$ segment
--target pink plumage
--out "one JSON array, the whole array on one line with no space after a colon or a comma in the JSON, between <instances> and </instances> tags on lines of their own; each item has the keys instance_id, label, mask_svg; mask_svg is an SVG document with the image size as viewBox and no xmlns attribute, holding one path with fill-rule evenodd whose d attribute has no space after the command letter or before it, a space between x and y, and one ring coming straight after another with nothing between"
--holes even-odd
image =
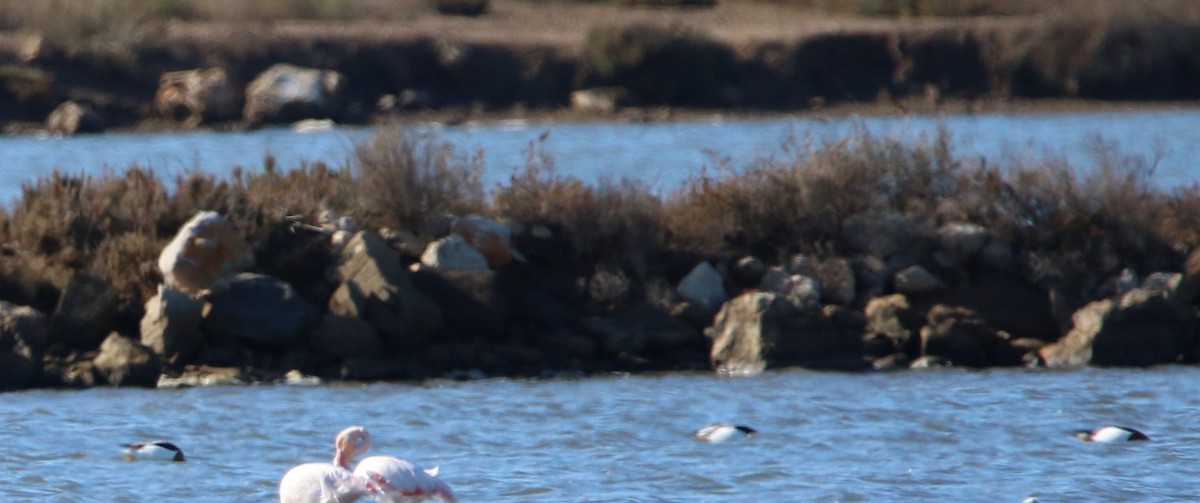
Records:
<instances>
[{"instance_id":1,"label":"pink plumage","mask_svg":"<svg viewBox=\"0 0 1200 503\"><path fill-rule=\"evenodd\" d=\"M388 456L370 456L358 463L354 471L355 475L368 478L374 481L379 490L378 501L393 503L414 503L436 498L444 503L457 503L457 499L448 485L437 477L438 468L422 469L408 461Z\"/></svg>"},{"instance_id":2,"label":"pink plumage","mask_svg":"<svg viewBox=\"0 0 1200 503\"><path fill-rule=\"evenodd\" d=\"M356 426L347 428L338 434L335 440L335 454L333 463L307 463L296 466L289 470L280 481L279 492L281 503L351 503L366 495L378 493L372 478L352 473L347 464L354 458L366 452L370 446L370 436L363 427Z\"/></svg>"},{"instance_id":3,"label":"pink plumage","mask_svg":"<svg viewBox=\"0 0 1200 503\"><path fill-rule=\"evenodd\" d=\"M350 462L370 449L371 437L364 427L355 426L344 429L335 439L335 452L333 463L309 463L298 465L287 472L280 483L280 503L349 503L369 495L377 501L387 503L415 503L436 498L444 503L458 503L451 488L437 477L438 468L421 469L410 462L389 456L371 456L359 462L353 473L349 469Z\"/></svg>"}]
</instances>

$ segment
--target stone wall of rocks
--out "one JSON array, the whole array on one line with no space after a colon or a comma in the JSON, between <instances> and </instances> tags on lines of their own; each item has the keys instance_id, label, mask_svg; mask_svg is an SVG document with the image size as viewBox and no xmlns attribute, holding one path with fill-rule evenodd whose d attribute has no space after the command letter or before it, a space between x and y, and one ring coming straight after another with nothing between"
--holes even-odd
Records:
<instances>
[{"instance_id":1,"label":"stone wall of rocks","mask_svg":"<svg viewBox=\"0 0 1200 503\"><path fill-rule=\"evenodd\" d=\"M323 227L307 226L336 259L323 265L331 294L319 304L305 298L284 280L248 271L254 263L237 229L216 212L201 212L183 226L159 258L164 282L147 302L137 335L112 331L115 301L104 283L81 273L70 279L53 313L0 301L0 390L48 386L159 386L221 384L258 381L309 382L313 379L404 380L435 377L548 376L615 371L711 371L735 377L785 367L869 371L938 367L1038 366L1068 368L1095 365L1141 366L1198 362L1196 329L1200 257L1187 260L1189 270L1156 272L1141 278L1129 270L1110 280L1109 296L1088 302L1063 301L1073 293L1040 287L1021 278L1011 253L983 227L962 223L947 224L939 231L941 267L935 270L900 259L885 263L868 255L849 257L796 255L783 264L768 264L753 256L702 259L657 299L621 301L629 279L616 271L595 271L591 277L577 277L529 259L512 243L555 239L550 231L471 215L456 219L448 235L429 244L417 258L392 231L359 230L349 218L331 219Z\"/></svg>"}]
</instances>

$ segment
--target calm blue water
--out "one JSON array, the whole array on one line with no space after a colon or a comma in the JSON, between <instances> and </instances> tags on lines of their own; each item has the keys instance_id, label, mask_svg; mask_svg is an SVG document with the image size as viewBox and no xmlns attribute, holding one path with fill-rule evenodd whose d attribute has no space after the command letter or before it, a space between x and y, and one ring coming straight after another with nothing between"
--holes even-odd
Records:
<instances>
[{"instance_id":1,"label":"calm blue water","mask_svg":"<svg viewBox=\"0 0 1200 503\"><path fill-rule=\"evenodd\" d=\"M375 452L396 455L427 466L437 465L464 502L1018 501L1035 494L1043 501L1174 501L1195 499L1200 445L1199 368L1167 366L1144 370L1093 369L1071 372L1019 370L942 370L877 375L783 371L735 381L702 374L603 377L541 381L506 380L302 387L266 386L155 390L101 389L0 393L0 500L53 502L272 501L281 475L295 463L330 460L332 435L349 424L364 424L375 434ZM999 160L1004 155L1062 155L1085 168L1097 137L1116 143L1123 152L1142 156L1163 155L1154 179L1165 188L1200 182L1200 110L1150 112L764 120L642 124L510 124L427 128L465 153L484 150L488 184L502 183L523 164L526 145L548 130L545 148L556 157L559 173L593 181L609 176L636 176L662 191L671 189L719 156L739 161L776 153L788 134L834 140L861 126L877 134L913 139L947 127L960 154ZM92 175L138 163L168 174L191 168L226 174L237 164L255 170L268 149L285 169L307 159L341 164L370 130L343 127L333 132L301 135L282 128L242 133L118 134L66 138L0 137L0 200L12 200L23 183L56 169ZM123 462L118 443L165 438L180 444L191 460L184 464ZM744 421L763 432L751 442L711 445L693 442L689 432L712 421ZM1071 437L1071 430L1107 424L1135 426L1151 435L1153 442L1116 445L1086 444Z\"/></svg>"},{"instance_id":2,"label":"calm blue water","mask_svg":"<svg viewBox=\"0 0 1200 503\"><path fill-rule=\"evenodd\" d=\"M1154 180L1166 188L1200 183L1200 109L1177 110L1054 114L989 114L946 116L848 117L835 119L785 118L654 123L541 124L515 121L501 124L451 126L424 125L423 129L454 146L464 156L482 151L486 167L485 182L488 187L507 182L510 175L524 166L526 147L544 133L549 133L543 148L555 157L558 173L590 181L627 176L641 179L658 191L670 191L717 158L728 158L737 167L759 155L776 155L788 135L836 141L860 126L877 135L913 140L934 134L942 126L950 132L958 154L1000 163L1005 157L1061 155L1083 170L1089 169L1097 140L1115 145L1121 152L1149 159L1161 157ZM0 201L10 201L19 194L20 184L58 169L71 173L99 174L107 170L120 172L134 163L155 169L166 175L193 169L227 175L235 165L260 170L265 152L271 152L283 168L295 167L303 160L321 160L338 167L350 157L355 144L371 136L371 129L346 127L319 133L299 134L285 128L233 133L110 134L78 137L24 136L0 137Z\"/></svg>"},{"instance_id":3,"label":"calm blue water","mask_svg":"<svg viewBox=\"0 0 1200 503\"><path fill-rule=\"evenodd\" d=\"M29 391L0 395L0 498L9 501L217 502L274 500L279 477L294 464L332 458L331 437L344 426L361 423L374 433L374 452L401 456L424 466L436 465L463 501L516 502L1018 501L1035 494L1042 502L1194 500L1197 494L1196 467L1200 459L1200 395L1196 389L1200 368L1166 366L1150 369L1090 369L1070 372L1015 369L982 371L940 370L866 374L778 371L751 378L725 379L699 374L603 377L541 381L493 379L478 381L304 387L266 386L149 390ZM191 458L185 463L123 461L117 443L150 438L171 439ZM1080 442L1069 434L1073 429L1118 423L1143 429L1153 441L1105 445ZM711 421L741 421L760 430L758 438L715 445L691 440L689 432Z\"/></svg>"}]
</instances>

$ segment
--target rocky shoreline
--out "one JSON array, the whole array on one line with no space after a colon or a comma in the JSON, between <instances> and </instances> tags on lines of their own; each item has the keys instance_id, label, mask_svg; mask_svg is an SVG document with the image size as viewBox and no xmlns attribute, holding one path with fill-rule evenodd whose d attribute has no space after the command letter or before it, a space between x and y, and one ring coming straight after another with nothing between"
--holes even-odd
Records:
<instances>
[{"instance_id":1,"label":"rocky shoreline","mask_svg":"<svg viewBox=\"0 0 1200 503\"><path fill-rule=\"evenodd\" d=\"M163 281L147 303L136 335L110 331L116 308L112 286L80 272L71 277L52 313L0 301L0 387L10 390L37 387L87 387L96 385L169 387L267 382L314 384L330 380L368 381L503 376L548 377L618 371L712 371L729 376L754 375L768 369L794 367L850 371L881 371L952 366L978 368L1005 366L1076 368L1088 365L1131 366L1198 362L1196 298L1200 297L1200 253L1187 258L1184 271L1159 271L1142 275L1128 268L1093 288L1105 297L1085 302L1061 282L1062 271L1046 263L1030 264L985 227L966 222L945 223L924 243L932 268L897 257L909 256L900 222L864 222L856 234L873 253L850 257L797 254L775 265L753 256L695 258L684 275L658 293L658 303L636 299L634 282L620 270L597 268L582 277L575 265L558 262L565 252L561 235L546 227L507 224L472 214L453 220L442 237L415 252L411 234L387 230L358 230L353 219L328 215L319 226L300 225L304 244L327 254L322 280L330 287L324 305L314 304L287 282L265 274L241 272L254 266L254 252L230 221L211 211L194 216L157 257Z\"/></svg>"},{"instance_id":2,"label":"rocky shoreline","mask_svg":"<svg viewBox=\"0 0 1200 503\"><path fill-rule=\"evenodd\" d=\"M37 35L0 33L0 122L11 133L45 130L62 133L202 128L241 129L315 118L353 124L425 117L450 122L502 117L569 117L573 120L666 120L694 113L802 113L855 105L904 112L931 110L982 110L1012 101L1045 100L1152 102L1200 100L1200 61L1193 56L1200 45L1200 29L1186 23L1133 10L1133 14L1040 16L974 20L880 21L815 20L797 24L785 34L725 33L720 26L687 28L688 17L625 16L582 30L570 27L544 35L479 36L472 24L452 25L439 34L408 24L273 23L237 25L171 24L127 44L71 44Z\"/></svg>"},{"instance_id":3,"label":"rocky shoreline","mask_svg":"<svg viewBox=\"0 0 1200 503\"><path fill-rule=\"evenodd\" d=\"M60 174L31 183L16 206L0 214L0 388L123 386L164 387L231 383L578 375L606 372L711 371L735 377L787 366L864 372L935 367L1146 365L1199 362L1196 303L1200 294L1200 205L1192 192L1161 193L1118 171L1079 181L1064 166L966 167L938 145L900 146L867 138L849 138L782 165L753 167L739 178L703 177L665 201L631 185L594 187L545 175L534 150L527 170L489 199L451 166L413 145L359 154L359 166L340 170L321 165L234 175L232 180L181 177L179 192L170 196L153 174L132 167L123 177L96 180ZM449 122L529 117L581 120L673 120L703 114L977 111L1043 105L1101 107L1193 105L1200 96L1200 29L1167 20L1044 20L1025 22L894 24L857 30L816 30L797 37L735 44L662 27L624 26L595 43L617 55L628 40L650 41L636 57L601 72L595 54L557 42L481 40L373 30L370 35L325 25L238 31L235 38L176 27L134 46L79 49L37 37L0 37L0 118L8 132L249 128L286 122L304 127L430 119Z\"/></svg>"}]
</instances>

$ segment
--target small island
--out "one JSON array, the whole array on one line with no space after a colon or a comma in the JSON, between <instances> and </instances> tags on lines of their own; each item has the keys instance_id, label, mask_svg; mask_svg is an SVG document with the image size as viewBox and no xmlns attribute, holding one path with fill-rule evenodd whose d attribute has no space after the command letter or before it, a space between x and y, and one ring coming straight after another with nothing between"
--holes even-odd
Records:
<instances>
[{"instance_id":1,"label":"small island","mask_svg":"<svg viewBox=\"0 0 1200 503\"><path fill-rule=\"evenodd\" d=\"M1185 57L1200 31L1181 16L1099 9L1087 17L1059 9L934 15L933 2L881 2L877 13L750 2L670 6L494 1L443 13L423 3L412 20L349 21L316 11L307 20L262 16L233 23L191 1L191 11L151 16L128 29L158 29L118 42L6 31L0 37L0 117L10 133L46 130L77 134L112 130L241 129L272 124L370 123L379 131L344 165L279 166L268 152L257 169L236 169L227 177L192 171L168 180L138 165L97 177L60 173L27 182L0 218L0 387L179 386L229 383L585 375L610 372L702 371L737 377L788 366L848 371L1014 366L1065 368L1195 363L1200 267L1200 194L1193 188L1165 190L1152 184L1153 161L1098 148L1097 169L1083 174L1060 159L1021 158L986 163L954 153L948 133L908 144L859 130L827 143L792 143L780 155L697 175L672 193L658 194L634 179L589 184L557 173L554 156L537 141L528 146L527 164L506 183L487 191L480 180L481 163L405 126L419 120L457 121L533 115L568 120L674 120L695 113L967 112L995 107L1077 105L1082 100L1152 100L1151 106L1197 98L1200 60ZM791 18L766 27L713 20L728 8L751 20L784 9ZM562 9L586 17L523 32L512 27L520 11L535 19L562 19ZM283 2L262 5L339 5L351 10L372 2ZM581 30L579 19L606 20Z\"/></svg>"}]
</instances>

